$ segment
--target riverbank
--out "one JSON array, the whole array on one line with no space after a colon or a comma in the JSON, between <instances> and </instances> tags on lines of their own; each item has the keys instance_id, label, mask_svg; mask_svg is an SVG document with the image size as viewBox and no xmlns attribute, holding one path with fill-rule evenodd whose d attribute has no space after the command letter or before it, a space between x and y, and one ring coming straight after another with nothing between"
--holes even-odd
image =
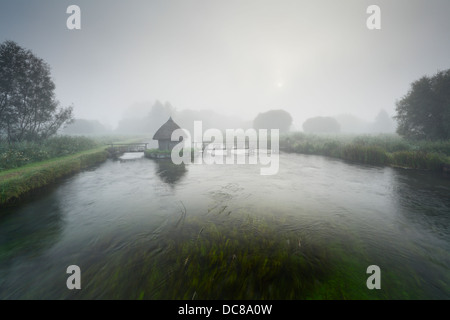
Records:
<instances>
[{"instance_id":1,"label":"riverbank","mask_svg":"<svg viewBox=\"0 0 450 320\"><path fill-rule=\"evenodd\" d=\"M16 169L7 170L0 173L0 206L8 204L37 189L48 185L57 181L57 180L86 168L105 161L108 157L108 153L103 146L98 148L81 152L68 156L56 158L40 162L33 163Z\"/></svg>"},{"instance_id":2,"label":"riverbank","mask_svg":"<svg viewBox=\"0 0 450 320\"><path fill-rule=\"evenodd\" d=\"M171 151L155 149L148 149L144 151L144 155L146 158L153 159L170 159L171 157Z\"/></svg>"},{"instance_id":3,"label":"riverbank","mask_svg":"<svg viewBox=\"0 0 450 320\"><path fill-rule=\"evenodd\" d=\"M167 150L151 149L147 149L145 150L144 151L144 155L146 158L153 159L171 159L171 151ZM194 155L194 150L195 149L191 148L191 159L193 159ZM181 158L183 154L183 150L181 150L180 154Z\"/></svg>"},{"instance_id":4,"label":"riverbank","mask_svg":"<svg viewBox=\"0 0 450 320\"><path fill-rule=\"evenodd\" d=\"M421 141L411 142L394 135L338 135L334 136L326 135L318 135L299 133L291 133L280 138L280 150L292 153L319 155L342 159L347 161L364 164L397 167L409 169L430 170L428 171L445 172L450 166L450 141Z\"/></svg>"}]
</instances>

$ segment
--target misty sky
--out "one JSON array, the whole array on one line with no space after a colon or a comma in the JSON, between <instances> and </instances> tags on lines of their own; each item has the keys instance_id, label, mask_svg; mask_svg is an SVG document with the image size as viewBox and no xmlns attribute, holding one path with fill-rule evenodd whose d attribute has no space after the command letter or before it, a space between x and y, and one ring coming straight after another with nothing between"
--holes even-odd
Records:
<instances>
[{"instance_id":1,"label":"misty sky","mask_svg":"<svg viewBox=\"0 0 450 320\"><path fill-rule=\"evenodd\" d=\"M63 106L74 104L76 117L94 119L115 125L127 108L136 103L155 100L168 101L178 109L207 109L252 120L260 112L281 108L290 112L299 128L306 118L314 116L331 116L348 113L371 121L382 108L394 116L395 102L408 92L411 81L450 68L450 0L379 0L375 1L355 0L291 0L168 0L122 1L0 0L0 41L13 40L49 63L56 86L56 96ZM81 30L68 30L66 9L71 3L81 7ZM371 3L381 7L381 30L368 30L366 9Z\"/></svg>"}]
</instances>

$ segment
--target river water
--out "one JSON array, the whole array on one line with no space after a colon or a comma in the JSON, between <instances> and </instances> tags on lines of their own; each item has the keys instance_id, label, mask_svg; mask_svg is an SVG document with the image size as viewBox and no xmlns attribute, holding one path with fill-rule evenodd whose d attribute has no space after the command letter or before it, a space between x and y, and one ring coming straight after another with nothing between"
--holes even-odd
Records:
<instances>
[{"instance_id":1,"label":"river water","mask_svg":"<svg viewBox=\"0 0 450 320\"><path fill-rule=\"evenodd\" d=\"M450 180L431 173L382 167L364 166L324 157L281 153L278 175L261 176L259 165L196 165L176 166L167 161L159 161L127 155L120 161L111 160L68 178L28 199L19 206L3 209L0 215L0 299L292 299L450 299ZM65 284L69 276L65 271L70 264L81 268L81 290L69 290ZM380 267L380 289L369 289L366 284L370 264Z\"/></svg>"}]
</instances>

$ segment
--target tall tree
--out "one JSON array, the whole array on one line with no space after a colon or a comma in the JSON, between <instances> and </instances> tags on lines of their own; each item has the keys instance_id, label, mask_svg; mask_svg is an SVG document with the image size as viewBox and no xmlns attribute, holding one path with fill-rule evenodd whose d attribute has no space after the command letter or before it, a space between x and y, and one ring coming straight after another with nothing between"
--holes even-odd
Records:
<instances>
[{"instance_id":1,"label":"tall tree","mask_svg":"<svg viewBox=\"0 0 450 320\"><path fill-rule=\"evenodd\" d=\"M65 127L63 131L61 132L64 134L74 135L81 134L105 134L109 132L110 131L97 120L78 119L74 119L72 123Z\"/></svg>"},{"instance_id":2,"label":"tall tree","mask_svg":"<svg viewBox=\"0 0 450 320\"><path fill-rule=\"evenodd\" d=\"M411 84L411 89L396 105L396 110L397 114L394 118L398 121L397 133L407 138L414 139L450 139L450 69L446 71L442 71L431 77L424 76Z\"/></svg>"},{"instance_id":3,"label":"tall tree","mask_svg":"<svg viewBox=\"0 0 450 320\"><path fill-rule=\"evenodd\" d=\"M374 122L372 126L372 132L377 133L391 133L395 132L395 124L393 120L384 109L381 109L377 115Z\"/></svg>"},{"instance_id":4,"label":"tall tree","mask_svg":"<svg viewBox=\"0 0 450 320\"><path fill-rule=\"evenodd\" d=\"M279 129L280 133L284 133L289 131L293 120L291 115L287 111L281 110L271 110L264 113L259 113L253 122L253 127L256 129Z\"/></svg>"},{"instance_id":5,"label":"tall tree","mask_svg":"<svg viewBox=\"0 0 450 320\"><path fill-rule=\"evenodd\" d=\"M29 50L24 49L12 41L5 41L0 46L0 137L6 137L9 143L17 141L30 140L39 140L44 139L56 133L60 127L72 119L72 107L58 108L59 103L55 98L54 92L55 86L51 78L49 65L35 55Z\"/></svg>"}]
</instances>

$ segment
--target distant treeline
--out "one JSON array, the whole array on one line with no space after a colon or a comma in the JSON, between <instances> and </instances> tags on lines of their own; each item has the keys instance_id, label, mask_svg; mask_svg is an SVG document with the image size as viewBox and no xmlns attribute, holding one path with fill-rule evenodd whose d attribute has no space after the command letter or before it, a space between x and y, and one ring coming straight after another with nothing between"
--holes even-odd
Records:
<instances>
[{"instance_id":1,"label":"distant treeline","mask_svg":"<svg viewBox=\"0 0 450 320\"><path fill-rule=\"evenodd\" d=\"M204 129L215 128L222 130L229 128L252 128L252 122L245 121L237 117L228 116L222 115L210 110L177 110L168 102L163 104L158 100L152 104L148 102L133 104L124 115L122 120L119 121L117 128L113 129L106 127L96 120L76 119L61 132L62 134L79 135L120 134L146 134L151 137L170 117L181 127L193 133L194 121L202 121Z\"/></svg>"},{"instance_id":2,"label":"distant treeline","mask_svg":"<svg viewBox=\"0 0 450 320\"><path fill-rule=\"evenodd\" d=\"M384 133L394 133L396 129L396 124L392 117L383 109L381 109L373 121L369 122L350 114L343 114L331 117L315 117L307 119L303 124L302 128L305 133L347 133L345 134L354 133L358 134L365 133L371 133L375 134Z\"/></svg>"},{"instance_id":3,"label":"distant treeline","mask_svg":"<svg viewBox=\"0 0 450 320\"><path fill-rule=\"evenodd\" d=\"M76 135L100 135L116 133L121 134L154 134L162 124L166 122L169 117L173 118L178 125L193 133L194 121L202 121L203 129L215 128L223 131L227 129L243 129L256 128L279 129L281 133L287 132L292 130L293 117L286 111L281 109L271 110L257 114L253 120L247 121L235 116L225 116L211 110L177 110L167 102L163 104L157 100L153 105L149 103L142 103L133 105L118 124L117 128L112 129L101 124L98 120L76 119L62 131L63 134ZM395 133L395 122L385 110L380 110L374 121L368 122L348 113L332 117L315 117L307 119L303 124L303 131L309 133Z\"/></svg>"}]
</instances>

